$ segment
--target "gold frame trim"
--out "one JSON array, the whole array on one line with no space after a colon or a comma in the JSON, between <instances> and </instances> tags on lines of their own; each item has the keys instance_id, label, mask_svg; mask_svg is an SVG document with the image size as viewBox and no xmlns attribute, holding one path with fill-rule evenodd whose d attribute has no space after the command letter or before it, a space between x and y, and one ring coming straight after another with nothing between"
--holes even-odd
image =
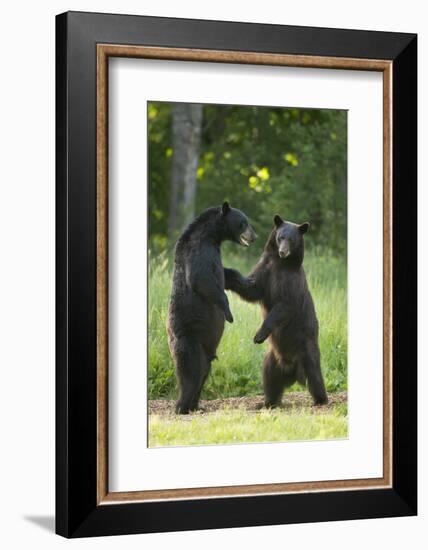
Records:
<instances>
[{"instance_id":1,"label":"gold frame trim","mask_svg":"<svg viewBox=\"0 0 428 550\"><path fill-rule=\"evenodd\" d=\"M392 278L392 65L392 61L345 58L194 49L98 44L97 49L97 247L97 505L105 505L113 503L226 497L322 491L385 488L392 487ZM108 61L109 57L125 57L172 60L249 64L373 71L383 72L383 255L383 402L383 478L290 483L263 484L236 486L118 492L109 492L108 487Z\"/></svg>"}]
</instances>

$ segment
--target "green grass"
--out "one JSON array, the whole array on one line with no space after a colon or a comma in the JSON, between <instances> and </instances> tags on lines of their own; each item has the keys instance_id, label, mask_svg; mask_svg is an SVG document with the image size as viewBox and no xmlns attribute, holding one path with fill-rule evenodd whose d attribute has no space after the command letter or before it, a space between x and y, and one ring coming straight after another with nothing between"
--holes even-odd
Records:
<instances>
[{"instance_id":1,"label":"green grass","mask_svg":"<svg viewBox=\"0 0 428 550\"><path fill-rule=\"evenodd\" d=\"M314 250L306 253L304 265L308 281L314 300L320 327L320 343L322 368L328 392L347 389L347 312L346 289L346 264L344 259ZM224 334L218 349L218 360L213 362L211 374L204 387L202 398L209 399L262 394L261 379L261 366L268 344L258 345L253 344L253 337L261 323L260 306L246 303L229 291L230 306L234 317L234 324L226 323ZM176 384L173 365L168 350L166 331L166 318L170 293L172 258L171 254L163 253L150 260L149 283L149 361L148 370L150 399L176 397ZM249 256L248 251L240 249L225 246L223 257L223 264L240 270L244 274L248 274L257 259ZM313 422L324 422L320 418ZM195 418L194 423L202 422ZM296 386L290 389L302 389ZM215 422L214 418L206 422ZM188 423L183 425L190 428Z\"/></svg>"},{"instance_id":2,"label":"green grass","mask_svg":"<svg viewBox=\"0 0 428 550\"><path fill-rule=\"evenodd\" d=\"M347 437L347 424L346 407L339 405L325 413L314 414L309 408L288 411L280 410L266 410L256 413L250 413L241 409L222 410L209 414L197 414L184 417L151 415L149 419L149 447L223 444L286 441L335 439Z\"/></svg>"}]
</instances>

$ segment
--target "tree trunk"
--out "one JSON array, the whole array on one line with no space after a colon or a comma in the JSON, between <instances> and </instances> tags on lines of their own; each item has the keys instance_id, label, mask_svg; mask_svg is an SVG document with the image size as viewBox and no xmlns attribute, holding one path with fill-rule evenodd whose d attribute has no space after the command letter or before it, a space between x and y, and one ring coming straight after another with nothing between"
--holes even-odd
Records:
<instances>
[{"instance_id":1,"label":"tree trunk","mask_svg":"<svg viewBox=\"0 0 428 550\"><path fill-rule=\"evenodd\" d=\"M179 233L195 216L196 174L199 159L202 119L202 105L192 104L174 104L172 111L172 138L173 154L171 174L171 191L169 208L168 235L170 241L174 241Z\"/></svg>"}]
</instances>

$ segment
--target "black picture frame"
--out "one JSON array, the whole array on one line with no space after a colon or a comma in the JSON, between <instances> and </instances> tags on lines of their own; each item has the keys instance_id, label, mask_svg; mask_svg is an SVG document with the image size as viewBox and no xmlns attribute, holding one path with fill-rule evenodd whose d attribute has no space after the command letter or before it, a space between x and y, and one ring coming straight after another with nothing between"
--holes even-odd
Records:
<instances>
[{"instance_id":1,"label":"black picture frame","mask_svg":"<svg viewBox=\"0 0 428 550\"><path fill-rule=\"evenodd\" d=\"M73 12L57 15L56 25L56 533L66 537L76 537L342 520L416 515L417 509L417 135L417 35L410 34L119 15ZM392 446L393 479L391 488L329 491L199 499L97 504L97 392L96 237L97 108L96 101L97 64L96 48L99 43L211 50L234 51L391 61L393 98L392 119L392 392L393 409Z\"/></svg>"}]
</instances>

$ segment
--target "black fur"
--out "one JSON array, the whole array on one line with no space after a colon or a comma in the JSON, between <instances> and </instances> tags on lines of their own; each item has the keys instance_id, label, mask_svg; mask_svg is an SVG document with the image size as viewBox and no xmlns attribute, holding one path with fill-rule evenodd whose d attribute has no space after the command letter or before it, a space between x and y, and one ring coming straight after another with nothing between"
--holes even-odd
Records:
<instances>
[{"instance_id":1,"label":"black fur","mask_svg":"<svg viewBox=\"0 0 428 550\"><path fill-rule=\"evenodd\" d=\"M278 406L281 402L284 389L297 382L307 384L315 405L327 403L327 396L320 366L320 355L318 341L318 324L313 300L307 285L305 273L302 265L304 256L304 242L303 235L308 230L309 224L298 225L283 221L277 214L274 219L275 226L269 237L260 260L248 277L243 277L238 271L225 268L225 288L236 292L245 300L251 302L260 302L263 312L264 322L254 337L254 342L260 344L270 337L270 348L264 359L263 370L263 381L265 397L265 405L269 407Z\"/></svg>"},{"instance_id":2,"label":"black fur","mask_svg":"<svg viewBox=\"0 0 428 550\"><path fill-rule=\"evenodd\" d=\"M248 246L256 237L245 215L225 202L222 207L207 209L186 228L176 244L172 291L169 309L168 324L168 338L170 351L175 364L179 390L176 412L184 414L197 409L201 391L210 370L212 360L216 358L216 351L224 329L224 320L234 322L224 290L224 273L221 257L220 246L223 241L230 240Z\"/></svg>"}]
</instances>

